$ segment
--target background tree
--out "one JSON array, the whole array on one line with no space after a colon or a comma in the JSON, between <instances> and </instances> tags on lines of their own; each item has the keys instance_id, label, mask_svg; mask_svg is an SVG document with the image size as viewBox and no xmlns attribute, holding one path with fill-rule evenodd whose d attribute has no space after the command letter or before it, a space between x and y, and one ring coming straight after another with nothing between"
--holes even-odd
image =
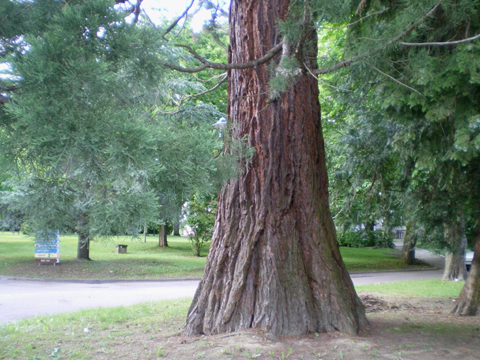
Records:
<instances>
[{"instance_id":1,"label":"background tree","mask_svg":"<svg viewBox=\"0 0 480 360\"><path fill-rule=\"evenodd\" d=\"M405 178L396 184L403 185L401 200L407 224L407 245L411 245L412 230L423 228L426 234L423 239L446 251L447 257L444 279L462 278L466 276L463 253L465 248L464 223L470 217L475 218L478 209L469 205L477 203L476 182L475 174L477 150L474 144L477 135L475 122L479 112L477 101L478 93L478 41L478 4L470 1L450 1L437 4L431 18L425 21L425 27L417 29L410 34L411 41L404 41L388 49L384 56L360 61L350 67L350 75L345 79L338 78L337 87L349 89L346 102L352 105L350 115L357 119L349 130L359 134L354 141L353 148L359 141L369 145L376 138L367 130L380 123L380 130L374 133L382 137L379 145L372 146L373 151L349 161L369 162L370 155L378 149L391 149L400 160L397 166L405 168ZM346 54L362 44L358 39L370 40L385 37L380 25L400 11L406 14L410 10L407 3L397 3L384 9L379 2L362 2L361 13L377 14L377 23L359 22L350 27L346 41L354 45L346 47ZM390 136L385 136L390 129L394 129ZM384 118L376 121L380 112Z\"/></svg>"},{"instance_id":2,"label":"background tree","mask_svg":"<svg viewBox=\"0 0 480 360\"><path fill-rule=\"evenodd\" d=\"M195 197L190 201L188 205L187 223L191 228L194 234L189 236L193 251L196 256L199 256L204 244L210 241L213 235L217 205L217 201L211 196L207 196L203 198Z\"/></svg>"},{"instance_id":3,"label":"background tree","mask_svg":"<svg viewBox=\"0 0 480 360\"><path fill-rule=\"evenodd\" d=\"M115 9L111 1L78 1L67 3L56 3L49 10L50 22L40 29L22 34L23 42L16 43L12 37L9 44L17 45L6 58L13 66L13 77L9 80L16 89L8 93L8 101L2 109L2 158L9 164L17 182L16 191L4 197L11 207L23 210L35 230L72 230L72 222L79 236L78 259L89 259L88 242L95 237L130 234L135 236L146 222L157 222L159 212L168 213L177 205L170 201L160 204L159 199L178 192L174 182L182 179L183 198L189 198L192 192L211 188L206 172L214 173L213 151L220 148L220 140L210 123L221 114L212 105L184 103L172 106L169 102L173 96L181 97L193 88L197 90L205 87L181 79L169 77L158 64L157 49L162 43L161 33L145 24L130 25L125 20L126 14ZM39 13L25 9L25 16L35 22ZM41 4L33 2L32 10Z\"/></svg>"},{"instance_id":4,"label":"background tree","mask_svg":"<svg viewBox=\"0 0 480 360\"><path fill-rule=\"evenodd\" d=\"M23 182L14 201L28 217L35 230L57 229L66 230L75 222L75 229L79 235L78 259L89 259L88 242L97 235L136 234L139 225L156 207L155 197L145 186L149 174L156 165L150 153L155 147L154 127L148 128L139 116L144 111L142 93L159 81L159 75L148 70L148 64L155 60L155 54L147 49L155 41L154 37L143 29L129 26L107 1L86 1L53 7L50 21L39 37L28 33L23 36L29 49L10 58L20 89L12 95L5 109L11 122L4 125L2 144L6 156L11 159L20 176L15 180Z\"/></svg>"}]
</instances>

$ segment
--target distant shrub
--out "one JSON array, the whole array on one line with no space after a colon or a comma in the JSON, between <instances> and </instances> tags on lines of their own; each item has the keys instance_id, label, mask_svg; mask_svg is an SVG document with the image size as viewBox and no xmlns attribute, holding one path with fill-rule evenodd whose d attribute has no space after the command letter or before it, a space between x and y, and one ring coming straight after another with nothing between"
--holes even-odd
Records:
<instances>
[{"instance_id":1,"label":"distant shrub","mask_svg":"<svg viewBox=\"0 0 480 360\"><path fill-rule=\"evenodd\" d=\"M204 244L210 241L213 235L217 205L217 201L211 195L203 199L195 198L189 202L187 224L191 227L193 234L189 236L194 254L199 257Z\"/></svg>"},{"instance_id":2,"label":"distant shrub","mask_svg":"<svg viewBox=\"0 0 480 360\"><path fill-rule=\"evenodd\" d=\"M337 238L340 246L349 247L358 247L356 248L370 247L391 248L393 247L393 243L390 236L388 232L382 231L347 231L341 234L338 234Z\"/></svg>"},{"instance_id":3,"label":"distant shrub","mask_svg":"<svg viewBox=\"0 0 480 360\"><path fill-rule=\"evenodd\" d=\"M24 235L30 235L34 233L34 232L30 225L26 223L23 223L21 226L21 233Z\"/></svg>"}]
</instances>

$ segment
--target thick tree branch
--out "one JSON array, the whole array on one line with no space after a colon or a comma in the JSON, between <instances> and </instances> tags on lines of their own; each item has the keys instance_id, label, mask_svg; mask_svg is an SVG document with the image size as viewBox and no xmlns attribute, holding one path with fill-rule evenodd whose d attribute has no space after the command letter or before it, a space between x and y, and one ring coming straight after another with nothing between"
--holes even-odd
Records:
<instances>
[{"instance_id":1,"label":"thick tree branch","mask_svg":"<svg viewBox=\"0 0 480 360\"><path fill-rule=\"evenodd\" d=\"M404 42L400 42L399 44L405 46L415 47L424 46L443 46L456 45L465 43L480 39L480 34L476 34L478 35L472 37L461 40L456 41L436 42L413 43Z\"/></svg>"},{"instance_id":2,"label":"thick tree branch","mask_svg":"<svg viewBox=\"0 0 480 360\"><path fill-rule=\"evenodd\" d=\"M193 55L196 59L202 63L202 65L196 68L187 68L179 66L164 62L161 62L162 65L166 67L180 72L191 73L195 73L200 72L206 69L230 70L233 69L245 69L255 67L263 64L267 62L271 59L282 50L283 43L279 43L269 51L261 58L251 61L244 63L235 64L213 63L206 60L193 50L190 46L186 45L176 45L177 47L181 47L187 49L187 51Z\"/></svg>"},{"instance_id":3,"label":"thick tree branch","mask_svg":"<svg viewBox=\"0 0 480 360\"><path fill-rule=\"evenodd\" d=\"M163 39L165 39L165 37L169 32L173 30L180 20L186 16L187 16L188 12L193 5L195 0L192 0L190 4L186 9L178 18L173 21L171 25L167 28L162 36Z\"/></svg>"},{"instance_id":4,"label":"thick tree branch","mask_svg":"<svg viewBox=\"0 0 480 360\"><path fill-rule=\"evenodd\" d=\"M325 85L340 91L351 92L352 92L351 90L347 89L343 89L332 85L322 80L314 74L310 68L304 63L303 63L305 68L306 68L310 75L316 79L319 82Z\"/></svg>"},{"instance_id":5,"label":"thick tree branch","mask_svg":"<svg viewBox=\"0 0 480 360\"><path fill-rule=\"evenodd\" d=\"M427 18L433 14L441 5L441 1L427 13L423 17L419 19L411 25L401 33L383 45L358 55L351 57L336 64L332 66L327 68L314 70L314 74L319 75L330 73L340 69L344 67L348 67L353 63L359 60L383 51L387 47L396 43L414 30L420 24Z\"/></svg>"},{"instance_id":6,"label":"thick tree branch","mask_svg":"<svg viewBox=\"0 0 480 360\"><path fill-rule=\"evenodd\" d=\"M7 93L12 92L18 90L18 87L13 86L3 87L0 86L0 104L5 104L9 102L10 101L8 96L5 96L4 93Z\"/></svg>"},{"instance_id":7,"label":"thick tree branch","mask_svg":"<svg viewBox=\"0 0 480 360\"><path fill-rule=\"evenodd\" d=\"M213 87L202 92L190 95L186 95L182 96L180 100L176 105L176 109L173 111L169 112L165 112L161 111L162 113L167 114L175 114L179 112L180 107L184 101L185 102L188 99L198 97L204 95L213 91L220 87L223 84L227 81L228 77L226 73L224 73L222 79L214 86Z\"/></svg>"},{"instance_id":8,"label":"thick tree branch","mask_svg":"<svg viewBox=\"0 0 480 360\"><path fill-rule=\"evenodd\" d=\"M161 62L163 66L180 72L191 73L195 73L200 72L206 69L215 69L222 70L241 69L252 68L267 62L282 50L283 43L279 43L261 58L246 63L236 64L213 63L208 61L193 50L190 46L178 44L175 46L184 48L198 60L203 64L195 68L187 68L169 63L165 62ZM396 43L417 28L423 21L434 13L441 6L441 0L428 12L402 32L383 45L371 50L344 60L330 67L322 69L317 69L312 71L312 75L320 75L330 73L348 66L357 61L380 52L389 46ZM471 42L475 38L470 38ZM402 44L409 44L407 43L399 43Z\"/></svg>"},{"instance_id":9,"label":"thick tree branch","mask_svg":"<svg viewBox=\"0 0 480 360\"><path fill-rule=\"evenodd\" d=\"M134 14L134 23L137 23L138 21L141 10L141 4L143 0L137 0L136 4L132 5L133 4L130 4L129 0L115 0L115 3L118 4L125 4L127 3L131 5L131 7L125 11L130 14Z\"/></svg>"}]
</instances>

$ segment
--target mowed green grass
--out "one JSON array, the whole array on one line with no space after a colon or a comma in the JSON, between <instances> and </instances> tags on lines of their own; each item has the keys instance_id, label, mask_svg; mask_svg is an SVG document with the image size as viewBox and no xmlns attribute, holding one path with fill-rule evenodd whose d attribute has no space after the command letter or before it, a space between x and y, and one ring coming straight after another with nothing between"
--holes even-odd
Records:
<instances>
[{"instance_id":1,"label":"mowed green grass","mask_svg":"<svg viewBox=\"0 0 480 360\"><path fill-rule=\"evenodd\" d=\"M172 335L181 334L191 299L183 299L159 301L119 307L90 309L63 314L38 316L5 324L0 324L0 359L48 359L53 358L76 359L144 359L175 358L178 351L177 345L169 345ZM374 290L379 294L392 297L409 296L425 298L433 295L437 297L457 297L464 282L444 282L437 280L421 280L388 284L381 284L370 286L360 286L356 288L359 293ZM192 352L190 357L177 357L190 359L205 358L203 351L213 347L217 355L215 359L230 359L229 352L220 352L228 347L220 336L216 343L211 344L202 337L184 342L194 344L189 347ZM454 329L460 334L471 334L474 329L467 324L460 328L453 328L440 322L426 325L417 322L414 327L421 328L424 334L432 339L439 336L438 328ZM235 358L242 359L251 357L243 356L243 352L237 352ZM411 325L396 325L397 332ZM317 358L315 354L305 354L305 359ZM383 316L381 312L375 315L377 319ZM260 359L274 358L266 355ZM295 347L295 355L301 351Z\"/></svg>"},{"instance_id":2,"label":"mowed green grass","mask_svg":"<svg viewBox=\"0 0 480 360\"><path fill-rule=\"evenodd\" d=\"M168 337L180 331L184 323L191 298L143 303L130 306L88 309L74 312L55 315L44 315L4 324L0 324L0 359L31 359L40 360L54 358L71 359L156 359L163 356L161 340L168 341Z\"/></svg>"},{"instance_id":3,"label":"mowed green grass","mask_svg":"<svg viewBox=\"0 0 480 360\"><path fill-rule=\"evenodd\" d=\"M202 276L205 263L208 246L202 252L202 257L193 256L188 238L172 236L168 238L168 248L158 247L158 237L148 236L147 242L143 244L143 238L134 240L128 237L112 239L108 241L93 241L90 245L90 258L94 261L77 261L76 257L78 237L74 235L64 235L60 237L60 264L55 266L48 264L37 265L34 261L34 241L32 237L4 232L0 234L0 275L40 278L71 279L150 279L173 278L197 278ZM127 254L115 254L116 244L123 244L128 245Z\"/></svg>"},{"instance_id":4,"label":"mowed green grass","mask_svg":"<svg viewBox=\"0 0 480 360\"><path fill-rule=\"evenodd\" d=\"M168 236L168 242L169 246L165 248L158 246L158 237L148 236L147 242L143 244L143 239L132 239L128 237L110 239L109 241L92 241L90 247L90 256L93 261L76 261L77 235L62 235L60 242L60 256L61 264L54 266L50 264L37 265L34 261L34 242L32 237L5 232L0 234L0 275L22 277L54 279L157 279L180 278L197 278L202 277L209 245L205 246L200 257L194 257L188 237ZM399 259L399 252L391 249L351 248L340 248L345 263L349 272L395 270L412 268ZM126 254L115 254L116 243L128 245ZM417 264L416 268L423 266Z\"/></svg>"},{"instance_id":5,"label":"mowed green grass","mask_svg":"<svg viewBox=\"0 0 480 360\"><path fill-rule=\"evenodd\" d=\"M358 248L342 247L340 249L342 257L349 272L355 272L397 270L427 268L431 267L427 264L420 262L414 265L408 265L400 259L400 251L393 249Z\"/></svg>"},{"instance_id":6,"label":"mowed green grass","mask_svg":"<svg viewBox=\"0 0 480 360\"><path fill-rule=\"evenodd\" d=\"M385 283L381 284L376 284L356 286L356 289L359 294L366 293L375 293L383 295L387 295L397 297L437 298L455 298L459 296L461 290L466 283L462 281L442 281L438 279L430 279L432 280L410 281Z\"/></svg>"}]
</instances>

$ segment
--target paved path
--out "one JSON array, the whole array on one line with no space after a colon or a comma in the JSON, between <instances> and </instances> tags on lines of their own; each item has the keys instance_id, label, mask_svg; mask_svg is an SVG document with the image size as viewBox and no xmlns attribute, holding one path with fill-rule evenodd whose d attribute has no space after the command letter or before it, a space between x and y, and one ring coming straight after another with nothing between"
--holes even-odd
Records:
<instances>
[{"instance_id":1,"label":"paved path","mask_svg":"<svg viewBox=\"0 0 480 360\"><path fill-rule=\"evenodd\" d=\"M50 314L68 312L87 308L129 305L142 302L189 297L193 297L198 281L129 282L89 283L84 283L45 281L11 280L7 277L0 277L0 323L12 321L41 314Z\"/></svg>"},{"instance_id":2,"label":"paved path","mask_svg":"<svg viewBox=\"0 0 480 360\"><path fill-rule=\"evenodd\" d=\"M38 314L50 314L68 312L88 308L127 305L143 302L188 297L192 297L198 285L198 280L178 281L144 281L136 282L132 281L124 282L87 283L60 281L47 281L13 280L8 277L0 277L0 323L4 323L34 316ZM442 276L443 270L407 271L372 273L358 273L350 274L355 285L359 285L397 281L438 278ZM417 257L429 262L442 269L443 259L422 250L417 250Z\"/></svg>"}]
</instances>

